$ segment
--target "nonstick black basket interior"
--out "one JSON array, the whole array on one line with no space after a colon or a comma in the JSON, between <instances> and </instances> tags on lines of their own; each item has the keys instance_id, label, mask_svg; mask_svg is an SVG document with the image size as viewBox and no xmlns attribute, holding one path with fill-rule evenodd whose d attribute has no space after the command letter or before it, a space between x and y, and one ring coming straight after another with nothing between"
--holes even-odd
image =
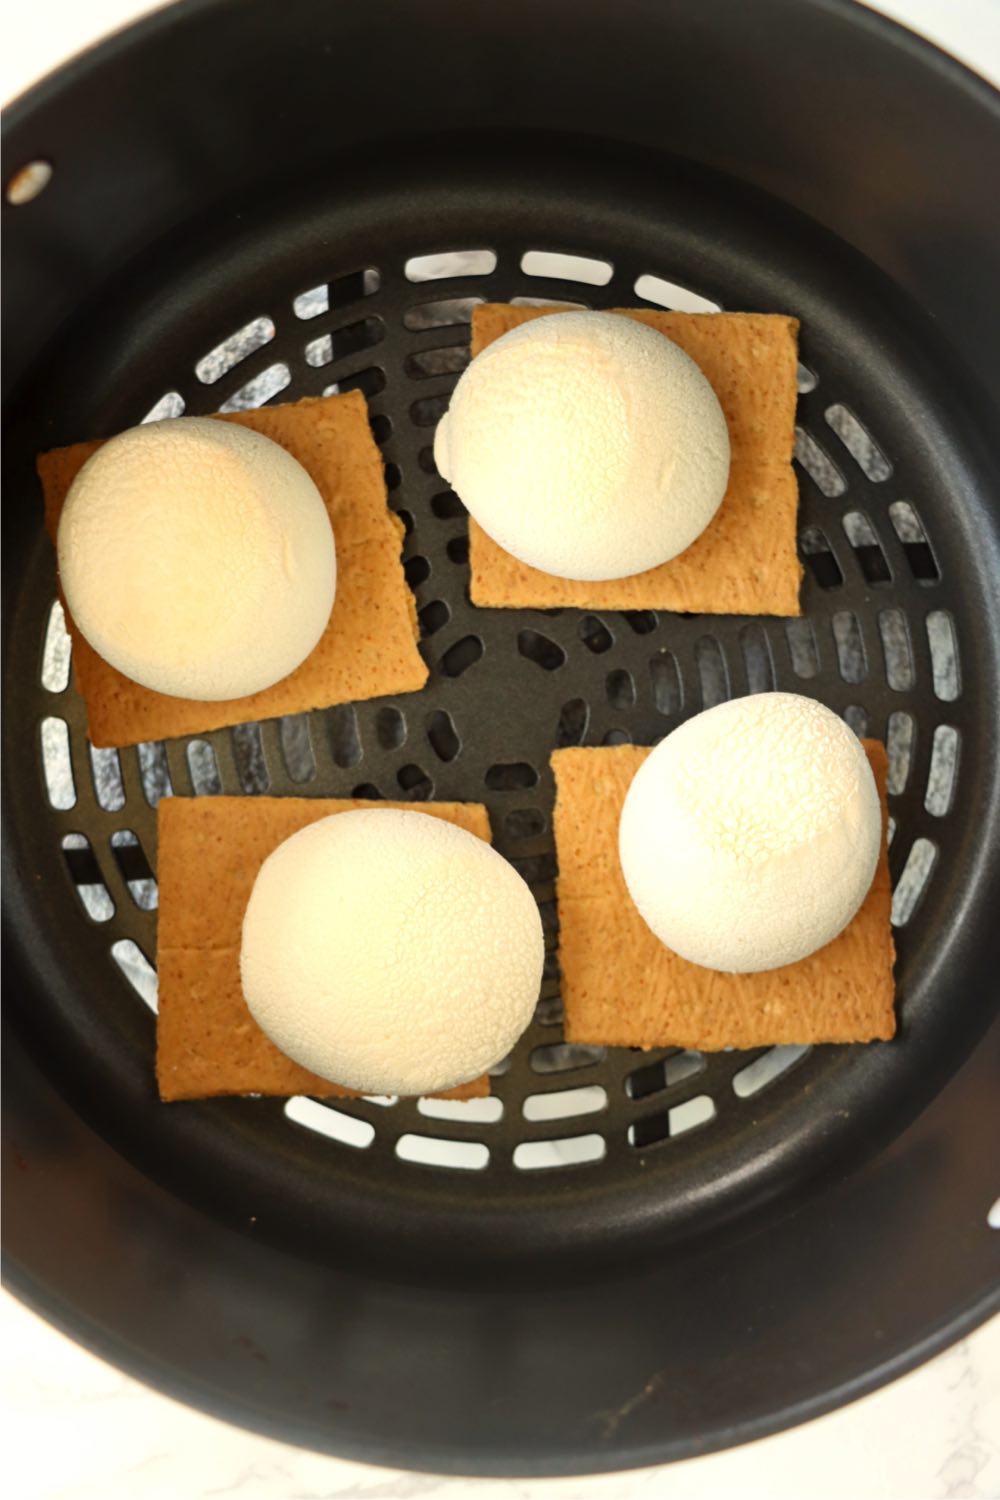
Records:
<instances>
[{"instance_id":1,"label":"nonstick black basket interior","mask_svg":"<svg viewBox=\"0 0 1000 1500\"><path fill-rule=\"evenodd\" d=\"M623 79L583 133L578 114L602 29L623 49L637 34L604 6L574 8L561 135L552 134L529 53L570 8L545 4L500 28L447 6L395 7L389 36L349 6L210 4L161 17L20 108L4 172L51 155L55 177L36 203L7 208L14 351L7 445L4 730L13 1021L10 1143L29 1174L9 1187L16 1280L52 1317L159 1383L246 1421L319 1446L429 1466L515 1471L603 1468L735 1441L845 1398L982 1316L996 1290L999 1238L988 1229L988 1027L996 1008L999 627L997 466L986 450L996 369L986 310L995 268L967 151L997 155L996 101L959 69L845 5L759 5L743 98L745 132L768 67L768 29L787 29L790 69L773 80L800 99L804 72L823 94L823 48L839 49L856 110L877 53L915 118L945 97L961 162L930 209L890 149L903 123L890 117L867 144L876 166L836 155L817 104L772 169L753 169L754 152L779 151L763 118L729 156L681 142L671 102L653 142ZM153 1093L157 804L162 796L220 794L483 800L499 847L533 885L550 946L538 1015L485 1101L235 1101L161 1108ZM652 744L688 715L730 697L777 688L814 695L888 747L900 1039L892 1045L698 1054L571 1047L562 1040L548 756L557 745ZM431 679L425 692L122 751L88 747L30 465L37 450L148 420L353 389L365 392L404 543ZM433 469L432 430L467 359L471 308L484 299L792 312L803 320L797 437L804 618L797 620L611 612L475 610L468 601L466 514ZM655 45L737 66L741 8L712 4L722 39L708 38L697 6L624 7ZM436 105L422 121L417 82L402 82L406 35ZM470 136L462 79L472 72L490 103ZM431 87L457 34L450 114ZM904 224L864 217L894 187ZM663 90L681 89L685 68L663 59ZM828 172L826 213L803 177ZM317 139L317 97L329 78L325 138Z\"/></svg>"}]
</instances>

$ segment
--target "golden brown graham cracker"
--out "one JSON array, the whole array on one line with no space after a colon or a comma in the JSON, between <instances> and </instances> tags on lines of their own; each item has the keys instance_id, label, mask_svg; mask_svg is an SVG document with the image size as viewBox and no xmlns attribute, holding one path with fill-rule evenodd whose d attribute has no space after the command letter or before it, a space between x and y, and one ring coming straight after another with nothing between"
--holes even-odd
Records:
<instances>
[{"instance_id":1,"label":"golden brown graham cracker","mask_svg":"<svg viewBox=\"0 0 1000 1500\"><path fill-rule=\"evenodd\" d=\"M116 746L206 732L220 727L421 688L429 673L417 647L418 628L413 598L405 580L400 559L402 528L387 506L381 458L370 431L364 397L356 392L217 416L247 426L280 444L309 471L326 505L335 534L338 570L335 604L326 630L310 656L292 673L268 689L240 699L205 703L159 694L128 679L100 657L81 635L67 611L76 683L86 705L90 741L97 746ZM42 454L36 462L44 493L46 527L54 543L63 502L78 471L101 443L88 441Z\"/></svg>"},{"instance_id":2,"label":"golden brown graham cracker","mask_svg":"<svg viewBox=\"0 0 1000 1500\"><path fill-rule=\"evenodd\" d=\"M557 790L554 824L559 871L557 889L566 1040L580 1043L648 1048L674 1046L708 1051L782 1044L863 1042L893 1037L895 1029L893 967L895 953L890 922L891 890L885 841L869 895L848 927L827 946L801 961L763 973L723 974L688 962L661 944L642 920L628 893L618 860L618 827L621 808L631 780L650 750L633 746L561 749L551 755ZM886 819L887 754L880 742L864 741Z\"/></svg>"},{"instance_id":3,"label":"golden brown graham cracker","mask_svg":"<svg viewBox=\"0 0 1000 1500\"><path fill-rule=\"evenodd\" d=\"M318 1077L289 1059L269 1040L250 1015L240 986L239 961L243 916L258 871L269 854L293 833L325 816L363 807L404 807L412 810L413 804L336 799L219 797L162 799L158 809L158 863L159 903L157 961L159 989L156 1068L160 1097L165 1101L243 1094L349 1096L354 1093ZM483 805L442 802L422 805L420 809L490 841L489 817ZM446 1093L449 1098L482 1097L490 1091L485 1076Z\"/></svg>"},{"instance_id":4,"label":"golden brown graham cracker","mask_svg":"<svg viewBox=\"0 0 1000 1500\"><path fill-rule=\"evenodd\" d=\"M470 591L473 604L486 607L571 607L628 610L649 608L691 612L794 616L801 613L799 598L802 570L796 550L797 482L791 465L797 392L797 319L765 314L695 314L639 309L615 309L666 334L696 361L714 388L728 422L732 455L729 485L719 510L709 526L684 553L661 566L624 579L596 582L564 580L529 567L503 550L470 518ZM478 354L502 334L535 317L550 315L560 310L487 303L472 310L472 354Z\"/></svg>"}]
</instances>

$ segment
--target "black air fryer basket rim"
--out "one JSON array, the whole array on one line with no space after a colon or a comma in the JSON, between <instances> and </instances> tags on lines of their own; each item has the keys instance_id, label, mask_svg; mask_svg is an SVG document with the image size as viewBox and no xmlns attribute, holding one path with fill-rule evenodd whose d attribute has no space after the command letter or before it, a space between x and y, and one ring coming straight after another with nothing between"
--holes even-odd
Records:
<instances>
[{"instance_id":1,"label":"black air fryer basket rim","mask_svg":"<svg viewBox=\"0 0 1000 1500\"><path fill-rule=\"evenodd\" d=\"M328 1177L342 1206L322 1200L326 1160L275 1133L282 1122L272 1105L187 1106L181 1114L157 1110L148 1096L149 1018L100 993L106 982L89 931L77 948L93 1011L96 1056L79 1057L46 1029L45 992L67 984L55 914L38 906L33 881L73 901L58 854L31 827L38 756L16 726L41 711L25 662L38 639L39 591L51 589L51 563L21 522L38 501L16 452L4 518L9 557L25 558L26 581L5 589L5 901L14 917L7 970L35 1014L9 1003L7 1219L11 1286L75 1337L158 1387L250 1427L350 1457L451 1473L583 1473L682 1457L769 1433L844 1402L918 1363L999 1305L997 1239L984 1226L996 1185L987 1132L1000 1033L996 1025L977 1046L996 992L996 943L981 914L1000 901L997 862L986 844L943 827L937 953L946 951L971 993L943 1031L932 993L903 997L909 1054L919 1064L903 1079L893 1058L870 1048L864 1061L808 1058L743 1109L754 1111L758 1141L781 1155L781 1122L802 1120L802 1088L872 1126L866 1151L860 1123L830 1131L844 1145L820 1150L813 1121L809 1170L743 1195L739 1210L703 1201L696 1227L662 1201L675 1191L683 1203L692 1195L666 1162L680 1142L638 1152L648 1170L647 1213L641 1191L617 1195L609 1178L627 1174L630 1149L616 1137L603 1167L528 1174L491 1164L497 1203L483 1196L480 1226L463 1222L462 1185L378 1156L386 1193L350 1241L350 1213L365 1204L365 1174L341 1162ZM931 537L943 563L937 596L958 612L955 578L983 605L980 639L961 638L968 683L951 715L963 740L962 776L977 777L983 829L999 821L996 767L983 755L981 714L997 719L997 518L982 508L992 456L980 435L991 430L982 388L1000 389L987 305L974 313L980 262L970 263L966 285L943 284L937 263L952 247L907 234L890 269L911 294L925 278L936 334L884 279L829 240L842 266L820 270L808 225L759 200L786 236L788 265L766 270L767 242L721 202L719 179L667 160L653 171L641 108L623 125L593 112L568 122L589 134L607 126L615 146L552 137L542 103L504 93L504 70L475 28L511 27L511 36L537 35L566 18L567 6L509 7L471 27L466 6L388 6L379 20L378 89L343 100L347 136L391 115L398 128L406 109L384 93L387 70L400 89L433 90L444 80L441 53L428 40L446 36L460 78L474 71L488 103L473 121L508 131L520 107L540 131L552 162L538 165L518 137L485 135L464 156L446 130L467 123L446 89L422 126L436 131L367 152L361 173L342 157L347 204L304 201L292 131L264 109L258 145L272 174L284 148L293 164L283 208L248 195L246 171L233 200L220 196L224 165L209 152L181 152L187 176L170 177L169 156L157 160L162 201L145 199L110 219L105 238L122 264L121 291L102 288L100 263L86 264L87 242L121 173L142 175L148 157L128 160L130 141L117 132L101 139L117 111L134 103L137 139L149 124L139 81L176 103L176 79L187 84L207 141L250 107L255 80L245 74L255 46L268 58L268 77L295 77L308 118L326 77L274 64L282 47L315 28L310 57L358 57L352 8L296 0L281 9L201 0L154 15L76 60L12 107L4 174L42 154L70 120L94 120L94 152L69 222L78 251L62 278L17 227L33 222L6 208L14 284L28 286L31 315L15 317L14 342L41 366L47 405L25 382L12 401L10 449L36 449L133 422L180 368L243 319L310 284L303 270L371 245L387 266L373 301L388 330L376 353L384 364L431 346L426 335L399 332L400 314L436 289L409 285L393 267L407 254L474 243L477 212L493 225L501 266L488 284L466 277L450 287L505 298L532 289L516 269L518 252L547 227L562 248L615 260L615 276L594 305L622 305L636 271L668 269L669 257L632 265L652 244L674 249L694 281L739 305L815 311L805 318L803 357L821 366L821 394L802 397L813 422L831 391L850 390L838 343L855 335L872 370L858 376L864 414L916 489L950 473L981 525L977 557L970 557L971 520L958 513ZM885 20L841 1L769 0L756 6L743 55L788 33L839 65L838 86L862 88L866 49L879 49L892 128L919 104L951 102L937 135L948 143L974 118L982 127L942 192L956 194L955 239L977 219L957 215L974 170L1000 136L997 96L972 74ZM606 4L573 7L574 41L562 43L561 102L578 109L571 70L606 31L613 42L638 24L711 47L704 16L727 31L749 25L741 5L632 2L612 14ZM409 427L397 372L373 409L436 582L457 563L421 507L419 450L427 432ZM562 678L588 695L596 744L604 726L632 722L638 739L664 732L641 704L618 720L597 705L598 663L578 644L575 615L542 623L568 657ZM835 598L870 624L871 600L898 604L916 620L925 581L907 578L905 549L883 537L896 578L892 599L864 583L840 542L841 592ZM78 321L63 340L56 326L73 310L73 296L117 313L104 365ZM180 68L200 39L217 83L219 56L232 58L224 112ZM525 1195L520 1236L487 1248L504 1195ZM406 755L369 747L374 710L361 709L366 768L393 777ZM732 242L653 222L674 210L732 227ZM159 238L192 284L177 279L160 309L154 247ZM466 746L449 771L434 770L441 797L481 772ZM526 1089L544 1085L522 1060L498 1086L512 1113ZM710 1132L687 1138L694 1178L723 1160ZM469 679L441 701L459 711L488 712L488 697ZM862 692L821 673L814 689L845 710ZM694 653L701 637L697 621L671 622L671 646ZM909 939L942 990L956 988L925 940ZM291 359L311 325L283 329L269 348ZM644 666L640 643L617 637L609 663ZM253 1177L250 1162L281 1140L271 1182ZM872 181L905 180L905 160L876 161ZM623 1089L634 1062L601 1064L607 1087ZM650 1118L648 1105L609 1103L608 1120ZM37 209L57 212L67 153ZM522 689L526 712L549 711L538 677ZM738 625L719 622L723 659L739 656ZM477 624L494 660L503 648L498 621ZM297 369L289 395L315 393L320 375ZM745 1144L728 1158L731 1177L750 1170L753 1150ZM720 1118L746 1137L746 1114L720 1100ZM908 412L923 459L898 451ZM803 511L826 520L820 494L803 482ZM127 810L143 842L151 840L152 812ZM473 628L457 593L450 594L454 628ZM162 371L144 368L143 338L156 342ZM296 1218L284 1226L282 1193L297 1190ZM870 709L894 701L887 688L866 688ZM405 398L447 394L436 376ZM148 913L122 928L148 942ZM490 803L495 827L510 804L499 791ZM835 599L810 589L818 621ZM773 192L783 165L760 156ZM516 1140L516 1118L499 1125L494 1140ZM912 789L898 803L923 828ZM188 247L175 230L197 205ZM851 481L873 513L879 490ZM934 390L933 361L952 377ZM228 396L241 376L237 370L216 389ZM398 221L412 214L412 250ZM213 410L213 390L200 391L201 410ZM67 1224L74 1225L74 1254L66 1254Z\"/></svg>"}]
</instances>

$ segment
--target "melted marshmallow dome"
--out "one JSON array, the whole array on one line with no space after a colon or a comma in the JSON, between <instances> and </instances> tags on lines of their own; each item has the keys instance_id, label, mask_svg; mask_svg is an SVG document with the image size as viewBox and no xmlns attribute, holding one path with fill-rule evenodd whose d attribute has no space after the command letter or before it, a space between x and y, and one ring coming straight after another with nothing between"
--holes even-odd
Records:
<instances>
[{"instance_id":1,"label":"melted marshmallow dome","mask_svg":"<svg viewBox=\"0 0 1000 1500\"><path fill-rule=\"evenodd\" d=\"M619 826L619 859L630 894L646 923L665 945L694 964L729 972L755 972L795 962L829 943L853 918L872 884L883 837L882 814L877 787L864 748L842 719L817 702L794 694L768 693L727 702L695 716L664 739L638 770L627 794Z\"/></svg>"},{"instance_id":2,"label":"melted marshmallow dome","mask_svg":"<svg viewBox=\"0 0 1000 1500\"><path fill-rule=\"evenodd\" d=\"M413 1095L439 1092L476 1078L504 1058L531 1021L538 997L544 956L543 930L536 902L522 877L484 840L437 817L415 811L375 808L331 815L292 835L267 858L258 874L243 921L241 982L252 1017L287 1056L324 1078L362 1093Z\"/></svg>"},{"instance_id":3,"label":"melted marshmallow dome","mask_svg":"<svg viewBox=\"0 0 1000 1500\"><path fill-rule=\"evenodd\" d=\"M542 316L506 333L476 357L460 379L435 435L435 464L485 531L505 550L534 568L572 580L604 580L633 575L662 564L688 547L713 519L727 487L730 455L727 423L711 386L695 362L665 335L629 317L611 313L575 312Z\"/></svg>"},{"instance_id":4,"label":"melted marshmallow dome","mask_svg":"<svg viewBox=\"0 0 1000 1500\"><path fill-rule=\"evenodd\" d=\"M239 698L271 686L294 670L314 648L328 624L335 594L336 560L333 533L323 499L308 472L278 444L245 426L210 418L183 417L133 428L105 442L82 467L71 487L60 518L57 545L61 584L76 626L104 659L139 684L165 694L203 701Z\"/></svg>"}]
</instances>

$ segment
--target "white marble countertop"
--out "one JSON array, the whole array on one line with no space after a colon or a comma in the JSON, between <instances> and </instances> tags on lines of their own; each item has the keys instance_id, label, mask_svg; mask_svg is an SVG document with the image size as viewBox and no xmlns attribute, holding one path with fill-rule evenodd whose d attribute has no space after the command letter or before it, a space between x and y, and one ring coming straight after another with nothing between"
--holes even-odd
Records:
<instances>
[{"instance_id":1,"label":"white marble countertop","mask_svg":"<svg viewBox=\"0 0 1000 1500\"><path fill-rule=\"evenodd\" d=\"M847 1500L1000 1500L1000 1317L920 1369L846 1409L754 1445L676 1465L605 1478L545 1481L477 1481L398 1473L302 1452L196 1413L138 1384L66 1339L6 1294L0 1300L0 1342L5 1352L0 1398L6 1491L14 1500L202 1500L221 1495L247 1500L392 1500L439 1495L451 1500L495 1495L496 1500L651 1500L730 1500ZM157 5L160 0L36 0L7 14L6 45L0 54L0 98L9 99L74 51ZM904 21L1000 85L1000 0L877 0L875 7Z\"/></svg>"}]
</instances>

